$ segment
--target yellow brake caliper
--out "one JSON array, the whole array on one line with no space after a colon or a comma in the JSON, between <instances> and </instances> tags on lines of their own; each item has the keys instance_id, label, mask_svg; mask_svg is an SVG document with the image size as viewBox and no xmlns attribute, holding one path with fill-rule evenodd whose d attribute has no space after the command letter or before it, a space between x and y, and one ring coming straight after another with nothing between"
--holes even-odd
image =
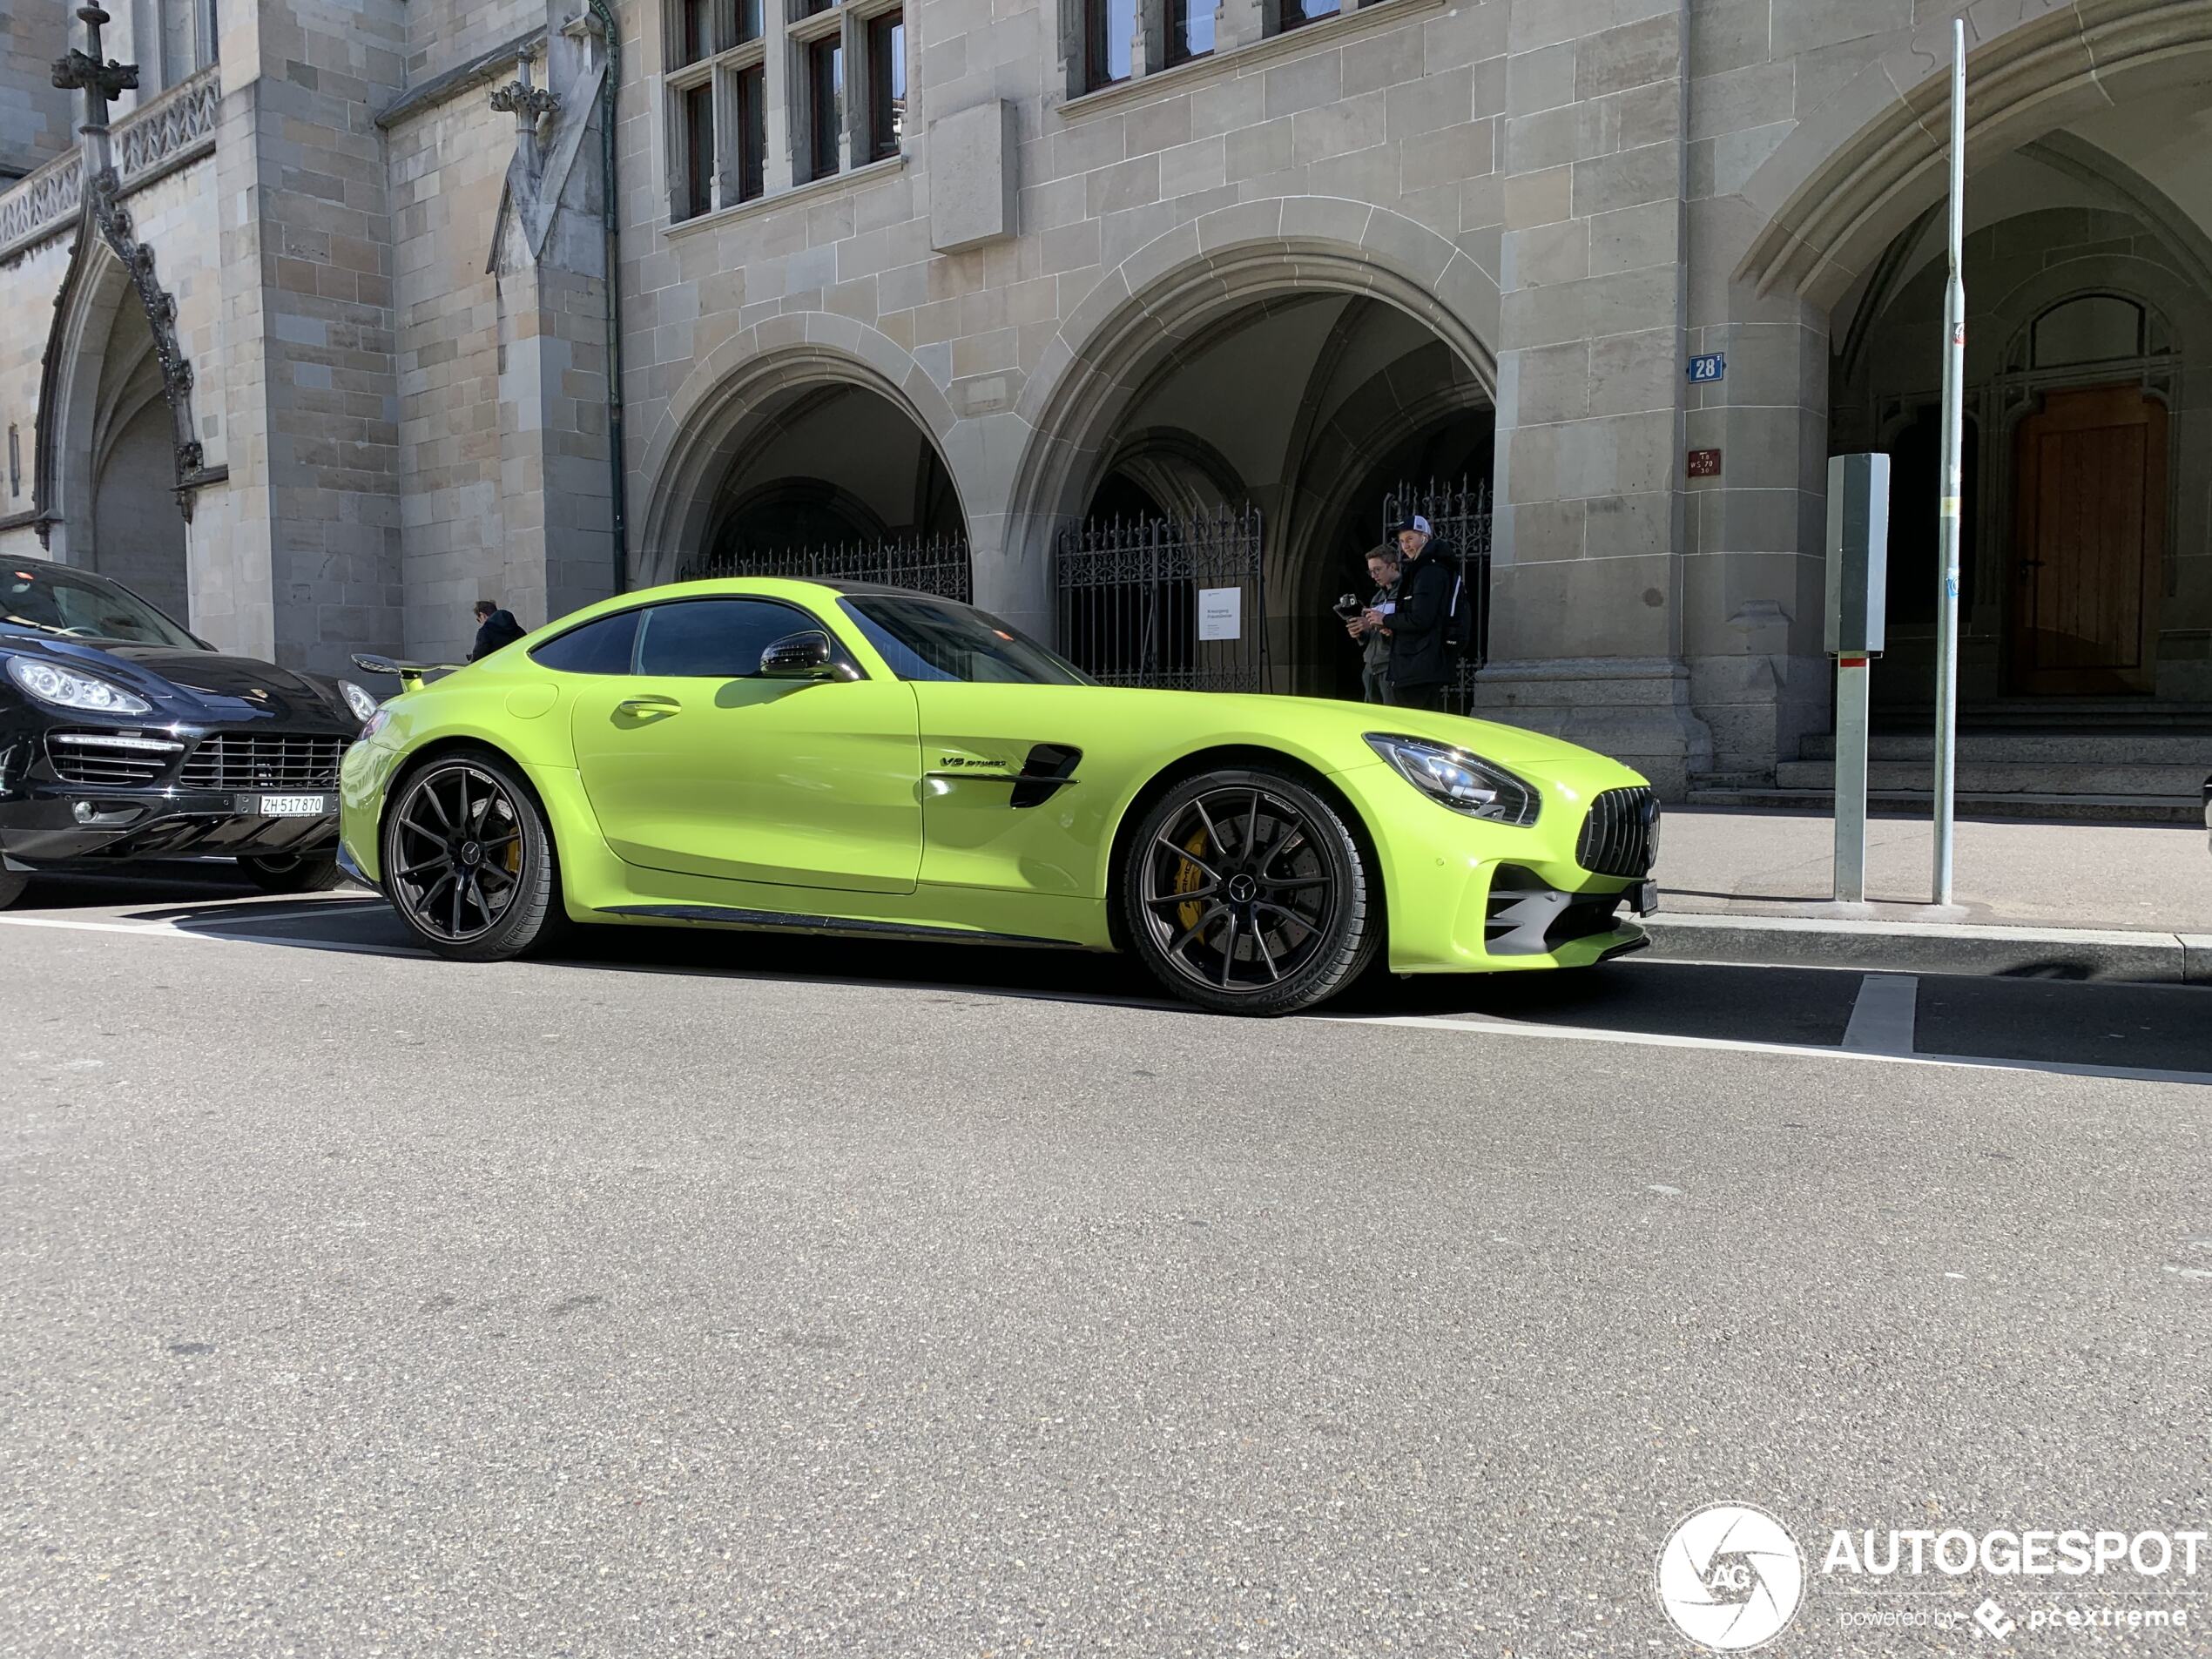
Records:
<instances>
[{"instance_id":1,"label":"yellow brake caliper","mask_svg":"<svg viewBox=\"0 0 2212 1659\"><path fill-rule=\"evenodd\" d=\"M1178 894L1195 893L1206 880L1205 873L1199 866L1186 860L1179 862L1172 889ZM1186 931L1196 927L1203 913L1202 906L1194 900L1177 907L1177 914L1180 927ZM1202 854L1207 851L1207 833L1202 827L1184 845L1192 854Z\"/></svg>"}]
</instances>

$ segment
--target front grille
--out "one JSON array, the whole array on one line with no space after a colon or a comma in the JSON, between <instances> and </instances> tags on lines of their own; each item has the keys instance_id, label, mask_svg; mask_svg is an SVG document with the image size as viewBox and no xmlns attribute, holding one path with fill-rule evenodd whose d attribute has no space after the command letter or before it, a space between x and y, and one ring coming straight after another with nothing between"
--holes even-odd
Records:
<instances>
[{"instance_id":1,"label":"front grille","mask_svg":"<svg viewBox=\"0 0 2212 1659\"><path fill-rule=\"evenodd\" d=\"M179 784L185 789L239 790L299 788L324 789L334 787L346 739L334 736L218 732L204 738L185 761Z\"/></svg>"},{"instance_id":2,"label":"front grille","mask_svg":"<svg viewBox=\"0 0 2212 1659\"><path fill-rule=\"evenodd\" d=\"M53 772L63 782L75 786L110 788L141 788L154 786L174 763L184 745L172 739L130 734L77 731L53 731L47 735L47 752Z\"/></svg>"},{"instance_id":3,"label":"front grille","mask_svg":"<svg viewBox=\"0 0 2212 1659\"><path fill-rule=\"evenodd\" d=\"M1581 867L1594 873L1622 877L1640 877L1649 874L1656 859L1659 808L1654 792L1647 786L1605 791L1594 798L1581 827L1575 858Z\"/></svg>"}]
</instances>

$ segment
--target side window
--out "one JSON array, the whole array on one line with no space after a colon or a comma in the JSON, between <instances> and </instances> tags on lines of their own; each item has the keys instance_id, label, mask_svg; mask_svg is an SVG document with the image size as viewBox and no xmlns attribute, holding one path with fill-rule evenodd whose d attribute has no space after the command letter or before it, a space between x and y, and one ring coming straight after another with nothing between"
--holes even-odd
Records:
<instances>
[{"instance_id":1,"label":"side window","mask_svg":"<svg viewBox=\"0 0 2212 1659\"><path fill-rule=\"evenodd\" d=\"M586 674L624 674L630 672L640 612L631 610L604 617L569 631L532 650L529 656L540 665L560 671Z\"/></svg>"},{"instance_id":2,"label":"side window","mask_svg":"<svg viewBox=\"0 0 2212 1659\"><path fill-rule=\"evenodd\" d=\"M774 640L796 631L826 630L819 620L797 608L773 601L733 598L675 602L651 607L644 613L637 671L642 675L728 679L757 675L763 651Z\"/></svg>"}]
</instances>

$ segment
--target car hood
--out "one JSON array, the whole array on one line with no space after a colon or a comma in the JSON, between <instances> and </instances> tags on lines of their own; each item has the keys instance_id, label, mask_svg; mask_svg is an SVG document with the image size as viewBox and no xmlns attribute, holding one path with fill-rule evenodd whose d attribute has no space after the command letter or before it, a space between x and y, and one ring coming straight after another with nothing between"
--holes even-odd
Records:
<instances>
[{"instance_id":1,"label":"car hood","mask_svg":"<svg viewBox=\"0 0 2212 1659\"><path fill-rule=\"evenodd\" d=\"M267 718L357 727L334 680L285 669L264 661L219 652L153 644L70 639L11 632L0 638L0 645L11 653L44 658L107 678L154 703L163 712L193 720L228 722Z\"/></svg>"}]
</instances>

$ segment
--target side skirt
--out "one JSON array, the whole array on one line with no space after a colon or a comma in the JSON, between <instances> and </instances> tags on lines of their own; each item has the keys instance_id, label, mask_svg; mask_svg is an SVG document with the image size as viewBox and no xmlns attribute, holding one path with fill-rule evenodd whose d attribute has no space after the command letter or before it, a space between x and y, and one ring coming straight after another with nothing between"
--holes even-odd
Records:
<instances>
[{"instance_id":1,"label":"side skirt","mask_svg":"<svg viewBox=\"0 0 2212 1659\"><path fill-rule=\"evenodd\" d=\"M599 908L593 914L647 921L699 924L750 930L830 936L1070 950L1097 949L1069 941L1022 935L943 927L915 923L867 921L707 905L629 905Z\"/></svg>"}]
</instances>

